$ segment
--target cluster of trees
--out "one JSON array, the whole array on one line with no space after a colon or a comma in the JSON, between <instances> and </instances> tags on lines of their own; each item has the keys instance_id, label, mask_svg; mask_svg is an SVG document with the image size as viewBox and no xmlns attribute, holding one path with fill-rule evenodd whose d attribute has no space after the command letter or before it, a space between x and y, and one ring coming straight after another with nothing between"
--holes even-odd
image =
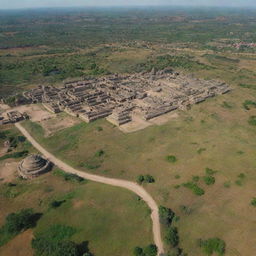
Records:
<instances>
[{"instance_id":1,"label":"cluster of trees","mask_svg":"<svg viewBox=\"0 0 256 256\"><path fill-rule=\"evenodd\" d=\"M199 245L203 250L205 254L209 256L209 255L213 255L215 253L219 256L221 256L225 254L225 250L226 246L225 241L222 240L218 238L210 238L206 240L199 239L198 243Z\"/></svg>"},{"instance_id":2,"label":"cluster of trees","mask_svg":"<svg viewBox=\"0 0 256 256\"><path fill-rule=\"evenodd\" d=\"M75 234L76 230L74 228L64 225L56 224L51 226L47 229L40 233L37 233L32 241L32 247L35 252L35 256L74 256L94 256L90 252L88 246L88 242L84 242L80 244L77 244L71 240L70 241L71 236Z\"/></svg>"},{"instance_id":3,"label":"cluster of trees","mask_svg":"<svg viewBox=\"0 0 256 256\"><path fill-rule=\"evenodd\" d=\"M150 175L139 175L136 180L138 184L141 184L145 182L146 183L154 183L155 181L154 177Z\"/></svg>"},{"instance_id":4,"label":"cluster of trees","mask_svg":"<svg viewBox=\"0 0 256 256\"><path fill-rule=\"evenodd\" d=\"M41 216L41 214L35 213L34 213L33 209L22 209L22 210L16 213L12 213L7 216L5 220L5 224L1 227L0 232L0 246L4 244L14 237L15 236L24 231L30 228L34 227L37 221Z\"/></svg>"},{"instance_id":5,"label":"cluster of trees","mask_svg":"<svg viewBox=\"0 0 256 256\"><path fill-rule=\"evenodd\" d=\"M159 209L159 215L160 221L164 228L165 232L165 240L166 244L168 244L170 248L170 254L168 255L177 256L184 256L186 255L180 247L179 249L179 236L177 227L174 226L173 223L175 219L177 220L179 219L172 210L163 206L160 206Z\"/></svg>"},{"instance_id":6,"label":"cluster of trees","mask_svg":"<svg viewBox=\"0 0 256 256\"><path fill-rule=\"evenodd\" d=\"M157 249L156 245L152 244L149 245L144 248L139 247L135 247L133 253L134 256L156 256L157 254Z\"/></svg>"}]
</instances>

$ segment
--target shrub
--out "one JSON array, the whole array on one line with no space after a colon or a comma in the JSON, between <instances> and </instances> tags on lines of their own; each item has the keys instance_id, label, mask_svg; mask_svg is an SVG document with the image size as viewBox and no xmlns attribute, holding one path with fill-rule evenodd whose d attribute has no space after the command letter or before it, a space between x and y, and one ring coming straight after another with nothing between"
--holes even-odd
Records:
<instances>
[{"instance_id":1,"label":"shrub","mask_svg":"<svg viewBox=\"0 0 256 256\"><path fill-rule=\"evenodd\" d=\"M225 188L230 188L231 185L230 182L225 182L224 185Z\"/></svg>"},{"instance_id":2,"label":"shrub","mask_svg":"<svg viewBox=\"0 0 256 256\"><path fill-rule=\"evenodd\" d=\"M205 173L208 175L212 175L218 172L214 170L207 167L205 170Z\"/></svg>"},{"instance_id":3,"label":"shrub","mask_svg":"<svg viewBox=\"0 0 256 256\"><path fill-rule=\"evenodd\" d=\"M256 116L251 116L248 121L249 124L253 126L256 126Z\"/></svg>"},{"instance_id":4,"label":"shrub","mask_svg":"<svg viewBox=\"0 0 256 256\"><path fill-rule=\"evenodd\" d=\"M57 224L51 226L47 229L40 233L37 233L32 241L32 247L35 251L35 255L53 256L77 256L81 255L79 251L79 245L76 244L72 241L67 240L71 237L71 236L75 234L76 230L73 227ZM87 249L83 252L88 253L89 253Z\"/></svg>"},{"instance_id":5,"label":"shrub","mask_svg":"<svg viewBox=\"0 0 256 256\"><path fill-rule=\"evenodd\" d=\"M207 240L199 240L199 245L207 255L212 255L214 253L218 254L220 256L224 255L226 246L224 241L218 238L211 238Z\"/></svg>"},{"instance_id":6,"label":"shrub","mask_svg":"<svg viewBox=\"0 0 256 256\"><path fill-rule=\"evenodd\" d=\"M255 207L256 207L256 197L254 197L251 201L251 205Z\"/></svg>"},{"instance_id":7,"label":"shrub","mask_svg":"<svg viewBox=\"0 0 256 256\"><path fill-rule=\"evenodd\" d=\"M0 246L1 246L18 234L32 227L34 227L37 221L41 216L41 214L35 213L34 213L32 209L24 209L16 213L12 213L7 216L5 222L4 226L1 227L0 232Z\"/></svg>"},{"instance_id":8,"label":"shrub","mask_svg":"<svg viewBox=\"0 0 256 256\"><path fill-rule=\"evenodd\" d=\"M32 209L24 209L17 213L13 213L9 214L6 218L6 222L5 226L8 232L11 233L17 234L22 231L30 228L34 226L35 224L35 215Z\"/></svg>"},{"instance_id":9,"label":"shrub","mask_svg":"<svg viewBox=\"0 0 256 256\"><path fill-rule=\"evenodd\" d=\"M159 209L159 214L160 222L163 224L168 226L171 225L172 222L174 217L175 217L175 213L170 209L163 206L160 206Z\"/></svg>"},{"instance_id":10,"label":"shrub","mask_svg":"<svg viewBox=\"0 0 256 256\"><path fill-rule=\"evenodd\" d=\"M199 148L197 151L198 154L200 154L205 151L206 151L206 148Z\"/></svg>"},{"instance_id":11,"label":"shrub","mask_svg":"<svg viewBox=\"0 0 256 256\"><path fill-rule=\"evenodd\" d=\"M243 102L243 106L246 110L250 110L250 106L254 107L255 109L256 105L256 102L249 100L247 100Z\"/></svg>"},{"instance_id":12,"label":"shrub","mask_svg":"<svg viewBox=\"0 0 256 256\"><path fill-rule=\"evenodd\" d=\"M199 176L193 176L192 179L194 182L198 182L200 178Z\"/></svg>"},{"instance_id":13,"label":"shrub","mask_svg":"<svg viewBox=\"0 0 256 256\"><path fill-rule=\"evenodd\" d=\"M243 179L247 176L243 173L240 173L238 176L238 178Z\"/></svg>"},{"instance_id":14,"label":"shrub","mask_svg":"<svg viewBox=\"0 0 256 256\"><path fill-rule=\"evenodd\" d=\"M23 157L28 155L28 151L26 149L25 151L17 152L12 153L4 155L5 156L0 157L0 160L3 160L11 158L18 158Z\"/></svg>"},{"instance_id":15,"label":"shrub","mask_svg":"<svg viewBox=\"0 0 256 256\"><path fill-rule=\"evenodd\" d=\"M144 252L145 256L157 256L157 249L156 245L153 244L149 244L151 245L146 246L144 250Z\"/></svg>"},{"instance_id":16,"label":"shrub","mask_svg":"<svg viewBox=\"0 0 256 256\"><path fill-rule=\"evenodd\" d=\"M53 171L54 175L58 176L63 177L65 181L79 182L80 183L85 181L85 179L84 178L79 176L75 174L67 173L63 171L57 169L56 171L55 169L54 173Z\"/></svg>"},{"instance_id":17,"label":"shrub","mask_svg":"<svg viewBox=\"0 0 256 256\"><path fill-rule=\"evenodd\" d=\"M103 131L103 128L100 126L99 126L95 129L97 129L97 131L100 131L98 132Z\"/></svg>"},{"instance_id":18,"label":"shrub","mask_svg":"<svg viewBox=\"0 0 256 256\"><path fill-rule=\"evenodd\" d=\"M104 155L105 154L104 150L100 150L95 153L95 157L100 157Z\"/></svg>"},{"instance_id":19,"label":"shrub","mask_svg":"<svg viewBox=\"0 0 256 256\"><path fill-rule=\"evenodd\" d=\"M199 187L196 183L191 182L187 182L187 183L182 184L183 186L192 190L194 194L200 196L205 194L203 193L205 193L203 189Z\"/></svg>"},{"instance_id":20,"label":"shrub","mask_svg":"<svg viewBox=\"0 0 256 256\"><path fill-rule=\"evenodd\" d=\"M168 228L165 238L165 241L173 247L175 247L179 244L179 240L178 231L176 227L172 227Z\"/></svg>"},{"instance_id":21,"label":"shrub","mask_svg":"<svg viewBox=\"0 0 256 256\"><path fill-rule=\"evenodd\" d=\"M175 175L175 179L179 179L180 177L180 175Z\"/></svg>"},{"instance_id":22,"label":"shrub","mask_svg":"<svg viewBox=\"0 0 256 256\"><path fill-rule=\"evenodd\" d=\"M208 185L213 185L215 182L215 178L212 176L204 176L203 179L207 186Z\"/></svg>"},{"instance_id":23,"label":"shrub","mask_svg":"<svg viewBox=\"0 0 256 256\"><path fill-rule=\"evenodd\" d=\"M135 247L133 251L134 256L142 256L143 254L143 249L140 247Z\"/></svg>"},{"instance_id":24,"label":"shrub","mask_svg":"<svg viewBox=\"0 0 256 256\"><path fill-rule=\"evenodd\" d=\"M51 207L49 208L57 208L61 206L65 201L66 200L62 200L60 201L55 200L51 202L49 206Z\"/></svg>"},{"instance_id":25,"label":"shrub","mask_svg":"<svg viewBox=\"0 0 256 256\"><path fill-rule=\"evenodd\" d=\"M175 163L177 160L177 158L173 155L168 155L166 158L167 161L171 163Z\"/></svg>"},{"instance_id":26,"label":"shrub","mask_svg":"<svg viewBox=\"0 0 256 256\"><path fill-rule=\"evenodd\" d=\"M236 180L235 183L236 185L241 186L243 185L241 180Z\"/></svg>"},{"instance_id":27,"label":"shrub","mask_svg":"<svg viewBox=\"0 0 256 256\"><path fill-rule=\"evenodd\" d=\"M150 183L154 183L155 181L154 177L150 175L145 175L144 180L145 178L145 182Z\"/></svg>"},{"instance_id":28,"label":"shrub","mask_svg":"<svg viewBox=\"0 0 256 256\"><path fill-rule=\"evenodd\" d=\"M144 181L144 176L143 175L139 175L136 180L138 184L142 184Z\"/></svg>"}]
</instances>

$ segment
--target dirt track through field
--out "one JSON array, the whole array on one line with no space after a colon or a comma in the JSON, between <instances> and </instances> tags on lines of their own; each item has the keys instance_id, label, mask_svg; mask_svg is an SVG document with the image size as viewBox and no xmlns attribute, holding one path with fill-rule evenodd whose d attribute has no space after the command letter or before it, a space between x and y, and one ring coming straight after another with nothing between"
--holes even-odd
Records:
<instances>
[{"instance_id":1,"label":"dirt track through field","mask_svg":"<svg viewBox=\"0 0 256 256\"><path fill-rule=\"evenodd\" d=\"M15 125L34 147L53 163L61 169L66 172L70 173L75 174L86 179L110 185L124 188L129 190L135 193L139 196L145 201L152 212L151 215L153 226L153 231L154 241L158 249L158 255L160 255L164 252L163 245L161 237L161 231L159 217L158 206L154 200L148 192L142 187L133 182L119 179L109 178L88 173L75 169L57 158L40 145L27 131L20 123L16 123Z\"/></svg>"}]
</instances>

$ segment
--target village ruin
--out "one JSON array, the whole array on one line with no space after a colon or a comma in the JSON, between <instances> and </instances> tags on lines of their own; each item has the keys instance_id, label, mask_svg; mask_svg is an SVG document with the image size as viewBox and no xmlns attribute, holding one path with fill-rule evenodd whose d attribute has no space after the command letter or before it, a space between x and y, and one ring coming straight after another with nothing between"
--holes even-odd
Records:
<instances>
[{"instance_id":1,"label":"village ruin","mask_svg":"<svg viewBox=\"0 0 256 256\"><path fill-rule=\"evenodd\" d=\"M169 68L159 71L154 69L150 72L146 72L127 75L110 75L104 77L65 83L62 87L46 86L41 85L23 93L25 103L42 103L45 108L53 113L57 113L64 111L71 115L76 116L89 123L100 118L105 118L112 123L118 126L131 122L135 118L139 118L146 121L177 109L186 110L190 105L202 102L211 97L229 92L230 90L229 86L225 83L213 80L206 80L194 78L193 76L181 74Z\"/></svg>"}]
</instances>

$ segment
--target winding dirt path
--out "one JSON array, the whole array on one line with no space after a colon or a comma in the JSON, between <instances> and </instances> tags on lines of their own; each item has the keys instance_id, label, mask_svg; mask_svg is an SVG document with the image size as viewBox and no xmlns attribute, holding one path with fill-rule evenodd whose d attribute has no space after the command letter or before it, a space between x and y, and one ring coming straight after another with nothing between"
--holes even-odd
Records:
<instances>
[{"instance_id":1,"label":"winding dirt path","mask_svg":"<svg viewBox=\"0 0 256 256\"><path fill-rule=\"evenodd\" d=\"M158 206L154 200L148 192L142 187L133 182L123 180L119 179L109 178L88 173L75 169L57 158L40 145L27 131L20 123L16 123L15 125L28 140L32 145L54 164L64 171L70 173L75 174L86 179L114 186L125 188L135 193L143 199L147 204L152 211L151 215L153 226L153 231L154 241L158 249L158 256L164 253L162 238L161 240L161 232L159 218Z\"/></svg>"}]
</instances>

